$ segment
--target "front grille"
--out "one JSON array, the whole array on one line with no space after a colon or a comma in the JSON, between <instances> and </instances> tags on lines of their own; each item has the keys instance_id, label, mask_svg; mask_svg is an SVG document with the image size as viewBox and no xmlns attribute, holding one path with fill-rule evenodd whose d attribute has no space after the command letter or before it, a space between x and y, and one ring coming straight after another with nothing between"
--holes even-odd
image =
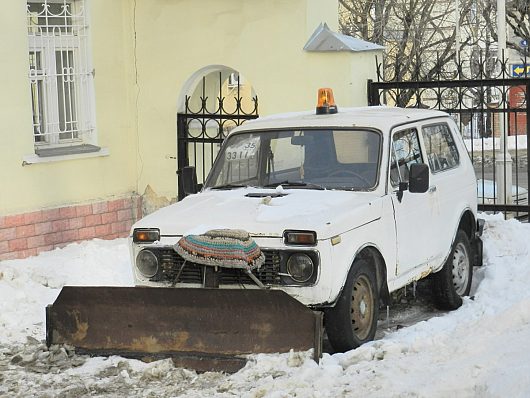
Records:
<instances>
[{"instance_id":1,"label":"front grille","mask_svg":"<svg viewBox=\"0 0 530 398\"><path fill-rule=\"evenodd\" d=\"M160 263L159 272L149 280L154 281L161 281L175 283L189 283L202 284L203 280L204 268L207 266L191 262L185 262L183 258L170 247L163 248L149 248L157 256ZM254 270L253 273L263 285L278 285L281 283L280 270L280 253L276 250L263 250L265 257L265 261L259 270ZM219 283L225 285L256 284L242 270L238 269L225 268L219 267L218 272ZM177 279L177 275L184 263L184 267Z\"/></svg>"}]
</instances>

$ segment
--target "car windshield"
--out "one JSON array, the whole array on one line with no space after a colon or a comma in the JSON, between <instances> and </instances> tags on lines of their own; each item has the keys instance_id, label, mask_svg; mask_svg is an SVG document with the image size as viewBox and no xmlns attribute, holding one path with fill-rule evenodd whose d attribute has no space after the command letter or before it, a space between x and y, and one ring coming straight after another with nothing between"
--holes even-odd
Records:
<instances>
[{"instance_id":1,"label":"car windshield","mask_svg":"<svg viewBox=\"0 0 530 398\"><path fill-rule=\"evenodd\" d=\"M381 148L381 133L368 130L324 129L306 129L308 130L268 131L239 133L228 137L221 150L205 184L205 188L218 189L234 189L242 186L265 187L274 187L281 185L287 188L300 189L324 189L371 190L377 185Z\"/></svg>"}]
</instances>

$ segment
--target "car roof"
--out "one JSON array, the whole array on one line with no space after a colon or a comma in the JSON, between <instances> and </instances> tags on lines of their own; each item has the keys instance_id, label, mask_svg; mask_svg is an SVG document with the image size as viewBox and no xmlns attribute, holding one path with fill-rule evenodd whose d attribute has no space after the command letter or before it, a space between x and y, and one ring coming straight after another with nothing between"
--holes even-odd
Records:
<instances>
[{"instance_id":1,"label":"car roof","mask_svg":"<svg viewBox=\"0 0 530 398\"><path fill-rule=\"evenodd\" d=\"M233 134L240 131L294 128L327 127L344 127L375 128L382 131L388 131L394 126L406 123L440 117L450 117L447 113L439 111L413 108L403 108L379 106L370 106L372 107L340 108L336 114L328 114L316 115L314 111L298 112L272 115L258 118L247 122L243 125L232 130Z\"/></svg>"}]
</instances>

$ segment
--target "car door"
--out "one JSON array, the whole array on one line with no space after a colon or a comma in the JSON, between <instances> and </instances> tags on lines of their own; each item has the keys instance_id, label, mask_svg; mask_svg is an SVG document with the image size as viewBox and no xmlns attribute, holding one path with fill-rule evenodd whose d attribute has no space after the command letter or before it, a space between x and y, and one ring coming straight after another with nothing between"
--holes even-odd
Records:
<instances>
[{"instance_id":1,"label":"car door","mask_svg":"<svg viewBox=\"0 0 530 398\"><path fill-rule=\"evenodd\" d=\"M415 126L394 130L391 140L391 146L389 180L389 190L391 190L395 217L397 240L397 248L396 277L403 277L409 273L413 274L415 268L424 266L432 260L436 255L435 241L437 237L437 225L439 221L439 209L436 189L430 189L424 193L411 193L406 189L399 189L401 183L407 183L410 166L415 163L424 163L424 153L421 148L419 133Z\"/></svg>"},{"instance_id":2,"label":"car door","mask_svg":"<svg viewBox=\"0 0 530 398\"><path fill-rule=\"evenodd\" d=\"M466 187L467 179L461 178L462 174L460 156L453 134L447 122L442 121L423 125L421 129L422 138L430 170L430 189L436 191L440 219L437 224L437 228L439 235L436 241L440 263L449 251L455 234L458 221L459 213L455 211L455 204L460 203L459 196L467 193Z\"/></svg>"}]
</instances>

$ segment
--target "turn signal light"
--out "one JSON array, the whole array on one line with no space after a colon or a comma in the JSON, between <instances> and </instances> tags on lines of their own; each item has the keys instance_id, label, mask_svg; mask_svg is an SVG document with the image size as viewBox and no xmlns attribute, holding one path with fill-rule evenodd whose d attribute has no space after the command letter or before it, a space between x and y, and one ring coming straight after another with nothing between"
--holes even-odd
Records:
<instances>
[{"instance_id":1,"label":"turn signal light","mask_svg":"<svg viewBox=\"0 0 530 398\"><path fill-rule=\"evenodd\" d=\"M283 233L285 245L302 245L313 246L317 244L317 237L316 232L312 231L296 231L288 230Z\"/></svg>"},{"instance_id":2,"label":"turn signal light","mask_svg":"<svg viewBox=\"0 0 530 398\"><path fill-rule=\"evenodd\" d=\"M149 243L154 242L160 240L160 233L159 229L135 229L133 233L133 242L136 243Z\"/></svg>"},{"instance_id":3,"label":"turn signal light","mask_svg":"<svg viewBox=\"0 0 530 398\"><path fill-rule=\"evenodd\" d=\"M332 114L337 113L338 110L334 99L333 92L331 88L320 88L318 91L318 98L316 110L316 114Z\"/></svg>"}]
</instances>

